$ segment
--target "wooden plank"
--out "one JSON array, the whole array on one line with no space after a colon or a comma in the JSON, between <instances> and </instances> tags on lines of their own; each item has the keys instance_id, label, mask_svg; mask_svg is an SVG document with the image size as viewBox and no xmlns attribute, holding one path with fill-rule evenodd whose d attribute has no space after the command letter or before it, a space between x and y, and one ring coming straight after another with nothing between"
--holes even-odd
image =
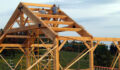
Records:
<instances>
[{"instance_id":1,"label":"wooden plank","mask_svg":"<svg viewBox=\"0 0 120 70\"><path fill-rule=\"evenodd\" d=\"M24 23L24 13L22 11L20 14L20 27L24 27L25 26Z\"/></svg>"},{"instance_id":2,"label":"wooden plank","mask_svg":"<svg viewBox=\"0 0 120 70\"><path fill-rule=\"evenodd\" d=\"M33 21L32 20L28 20L28 17L27 20L24 22L29 23L33 23ZM20 20L16 20L17 23L20 23Z\"/></svg>"},{"instance_id":3,"label":"wooden plank","mask_svg":"<svg viewBox=\"0 0 120 70\"><path fill-rule=\"evenodd\" d=\"M58 39L61 40L72 40L85 41L90 41L92 39L89 37L78 37L66 36L58 36Z\"/></svg>"},{"instance_id":4,"label":"wooden plank","mask_svg":"<svg viewBox=\"0 0 120 70\"><path fill-rule=\"evenodd\" d=\"M22 44L0 44L0 47L5 47L14 48L18 48L16 47L20 48L18 47L24 47L24 45ZM53 46L53 44L43 44L45 45L41 44L31 44L31 47L42 47L49 48Z\"/></svg>"},{"instance_id":5,"label":"wooden plank","mask_svg":"<svg viewBox=\"0 0 120 70\"><path fill-rule=\"evenodd\" d=\"M6 35L6 38L30 38L30 36L24 35ZM39 37L42 38L49 38L47 37ZM34 38L36 38L35 36Z\"/></svg>"},{"instance_id":6,"label":"wooden plank","mask_svg":"<svg viewBox=\"0 0 120 70\"><path fill-rule=\"evenodd\" d=\"M64 70L67 70L78 61L82 58L88 53L96 47L93 47L91 48L87 51L81 55L80 54L76 57L78 58L73 59L71 62L66 65L66 67L64 67ZM80 55L80 56L79 57L79 55Z\"/></svg>"},{"instance_id":7,"label":"wooden plank","mask_svg":"<svg viewBox=\"0 0 120 70\"><path fill-rule=\"evenodd\" d=\"M39 12L35 12L33 13L40 17L44 17L51 18L59 18L64 19L68 17L64 15L57 15L45 14L40 14Z\"/></svg>"},{"instance_id":8,"label":"wooden plank","mask_svg":"<svg viewBox=\"0 0 120 70\"><path fill-rule=\"evenodd\" d=\"M31 47L42 47L49 48L53 46L53 44L43 44L45 45L41 44L32 44Z\"/></svg>"},{"instance_id":9,"label":"wooden plank","mask_svg":"<svg viewBox=\"0 0 120 70\"><path fill-rule=\"evenodd\" d=\"M61 28L55 27L51 27L54 31L58 32L65 31L80 31L82 29L80 28Z\"/></svg>"},{"instance_id":10,"label":"wooden plank","mask_svg":"<svg viewBox=\"0 0 120 70\"><path fill-rule=\"evenodd\" d=\"M102 41L120 41L120 38L110 38L98 37L94 37L93 40Z\"/></svg>"},{"instance_id":11,"label":"wooden plank","mask_svg":"<svg viewBox=\"0 0 120 70\"><path fill-rule=\"evenodd\" d=\"M6 35L6 38L30 38L30 36L22 35Z\"/></svg>"},{"instance_id":12,"label":"wooden plank","mask_svg":"<svg viewBox=\"0 0 120 70\"><path fill-rule=\"evenodd\" d=\"M39 28L38 25L33 25L24 27L17 28L13 28L8 31L8 33L12 33L24 31L32 29L36 29Z\"/></svg>"},{"instance_id":13,"label":"wooden plank","mask_svg":"<svg viewBox=\"0 0 120 70\"><path fill-rule=\"evenodd\" d=\"M78 37L66 36L59 36L58 39L61 40L72 40L85 41L92 41L90 40L97 41L120 41L120 38L110 38L98 37L92 37L94 38L88 37Z\"/></svg>"},{"instance_id":14,"label":"wooden plank","mask_svg":"<svg viewBox=\"0 0 120 70\"><path fill-rule=\"evenodd\" d=\"M21 5L19 5L16 9L15 11L8 22L4 28L4 34L0 37L0 41L1 43L9 30L13 25L15 21L19 16L20 14L20 10L19 12L18 7Z\"/></svg>"},{"instance_id":15,"label":"wooden plank","mask_svg":"<svg viewBox=\"0 0 120 70\"><path fill-rule=\"evenodd\" d=\"M44 59L42 58L44 58L50 53L58 47L54 45L54 47L48 51L43 55L34 63L28 68L25 70L30 70L42 60Z\"/></svg>"},{"instance_id":16,"label":"wooden plank","mask_svg":"<svg viewBox=\"0 0 120 70\"><path fill-rule=\"evenodd\" d=\"M38 17L26 6L22 3L21 3L23 7L24 5L24 8L22 10L33 22L37 24L41 24L41 26L46 27L45 29L41 29L43 32L44 33L52 40L54 40L54 39L57 35L57 33L56 33L46 24L39 19L39 17Z\"/></svg>"},{"instance_id":17,"label":"wooden plank","mask_svg":"<svg viewBox=\"0 0 120 70\"><path fill-rule=\"evenodd\" d=\"M43 22L47 24L59 24L68 25L72 25L73 23L74 22L70 22L62 21L64 22L58 21L50 21L44 20Z\"/></svg>"},{"instance_id":18,"label":"wooden plank","mask_svg":"<svg viewBox=\"0 0 120 70\"><path fill-rule=\"evenodd\" d=\"M0 47L12 47L10 48L17 47L23 47L23 45L21 44L0 44Z\"/></svg>"},{"instance_id":19,"label":"wooden plank","mask_svg":"<svg viewBox=\"0 0 120 70\"><path fill-rule=\"evenodd\" d=\"M33 6L42 7L46 7L50 8L54 5L45 4L41 4L31 3L26 3L22 2L24 5L29 6Z\"/></svg>"}]
</instances>

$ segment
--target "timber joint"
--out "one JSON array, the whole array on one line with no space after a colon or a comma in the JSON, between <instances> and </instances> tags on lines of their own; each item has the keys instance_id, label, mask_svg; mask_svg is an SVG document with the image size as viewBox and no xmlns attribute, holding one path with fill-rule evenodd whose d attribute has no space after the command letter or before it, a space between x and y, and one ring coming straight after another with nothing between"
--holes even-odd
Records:
<instances>
[{"instance_id":1,"label":"timber joint","mask_svg":"<svg viewBox=\"0 0 120 70\"><path fill-rule=\"evenodd\" d=\"M20 10L21 13L21 10L25 7L21 6L17 8Z\"/></svg>"}]
</instances>

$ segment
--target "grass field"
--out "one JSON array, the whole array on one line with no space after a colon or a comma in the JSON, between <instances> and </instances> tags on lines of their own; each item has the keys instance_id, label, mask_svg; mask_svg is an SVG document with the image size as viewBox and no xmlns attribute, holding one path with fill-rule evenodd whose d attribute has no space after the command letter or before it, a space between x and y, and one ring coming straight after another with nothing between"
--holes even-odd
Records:
<instances>
[{"instance_id":1,"label":"grass field","mask_svg":"<svg viewBox=\"0 0 120 70\"><path fill-rule=\"evenodd\" d=\"M78 54L77 52L71 52L65 51L61 51L60 54L60 62L63 67L65 67L71 60L72 62L72 59L76 57ZM87 55L79 61L70 68L74 69L81 68L81 69L88 68L89 63L88 59L88 55ZM0 59L0 70L10 70L10 69L2 59ZM14 62L15 65L18 60L19 58L20 60L20 54L18 54L13 58L15 58L13 62ZM8 58L4 58L7 59L8 63L9 61L9 59ZM19 67L16 69L19 70Z\"/></svg>"},{"instance_id":2,"label":"grass field","mask_svg":"<svg viewBox=\"0 0 120 70\"><path fill-rule=\"evenodd\" d=\"M65 51L61 51L60 54L60 62L63 67L64 67L78 55L78 53L76 52L71 52ZM88 59L89 61L88 57L89 58L87 54L86 56L85 56L71 67L73 69L82 68L80 69L88 68L89 64L89 63Z\"/></svg>"}]
</instances>

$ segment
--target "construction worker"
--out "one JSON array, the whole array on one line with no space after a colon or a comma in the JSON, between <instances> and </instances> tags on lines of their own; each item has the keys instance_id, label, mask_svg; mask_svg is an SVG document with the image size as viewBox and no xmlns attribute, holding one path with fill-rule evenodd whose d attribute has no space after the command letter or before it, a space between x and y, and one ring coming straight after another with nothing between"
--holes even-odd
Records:
<instances>
[{"instance_id":1,"label":"construction worker","mask_svg":"<svg viewBox=\"0 0 120 70\"><path fill-rule=\"evenodd\" d=\"M58 7L56 7L55 3L51 9L52 9L52 14L54 15L58 14Z\"/></svg>"},{"instance_id":2,"label":"construction worker","mask_svg":"<svg viewBox=\"0 0 120 70\"><path fill-rule=\"evenodd\" d=\"M55 3L52 8L51 7L52 13L53 15L57 15L58 13L58 7L56 7ZM58 21L58 19L57 18L53 18L54 21ZM57 24L54 24L53 27L57 27Z\"/></svg>"},{"instance_id":3,"label":"construction worker","mask_svg":"<svg viewBox=\"0 0 120 70\"><path fill-rule=\"evenodd\" d=\"M44 10L44 8L41 8L43 9L38 12L41 14L47 14L47 11ZM47 19L45 17L41 17L42 21L43 20Z\"/></svg>"}]
</instances>

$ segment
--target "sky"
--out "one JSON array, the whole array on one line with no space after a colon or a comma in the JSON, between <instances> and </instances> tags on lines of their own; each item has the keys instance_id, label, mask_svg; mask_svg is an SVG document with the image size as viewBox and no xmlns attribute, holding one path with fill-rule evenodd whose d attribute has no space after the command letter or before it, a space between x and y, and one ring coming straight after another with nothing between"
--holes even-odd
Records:
<instances>
[{"instance_id":1,"label":"sky","mask_svg":"<svg viewBox=\"0 0 120 70\"><path fill-rule=\"evenodd\" d=\"M4 28L4 27L7 23L10 17L16 8L17 6L21 1L24 2L40 3L45 4L54 4L54 3L60 6L61 9L73 19L80 25L81 25L91 34L96 37L111 37L120 38L120 30L119 32L120 28L120 0L0 0L0 28ZM64 35L66 35L70 34L68 33L66 34Z\"/></svg>"}]
</instances>

